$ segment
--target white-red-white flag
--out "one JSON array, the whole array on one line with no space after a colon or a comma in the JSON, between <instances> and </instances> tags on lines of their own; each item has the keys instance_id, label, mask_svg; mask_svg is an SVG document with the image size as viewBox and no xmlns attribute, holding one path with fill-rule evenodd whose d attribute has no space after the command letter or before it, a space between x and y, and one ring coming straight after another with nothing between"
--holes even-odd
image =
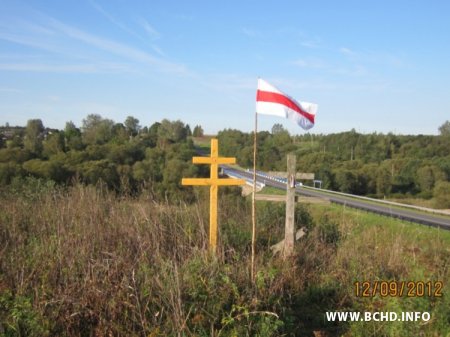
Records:
<instances>
[{"instance_id":1,"label":"white-red-white flag","mask_svg":"<svg viewBox=\"0 0 450 337\"><path fill-rule=\"evenodd\" d=\"M256 100L256 113L260 114L271 115L287 118L293 121L304 129L306 130L311 128L314 126L315 116L318 108L318 104L303 102L298 102L278 89L262 79L258 79L258 86Z\"/></svg>"}]
</instances>

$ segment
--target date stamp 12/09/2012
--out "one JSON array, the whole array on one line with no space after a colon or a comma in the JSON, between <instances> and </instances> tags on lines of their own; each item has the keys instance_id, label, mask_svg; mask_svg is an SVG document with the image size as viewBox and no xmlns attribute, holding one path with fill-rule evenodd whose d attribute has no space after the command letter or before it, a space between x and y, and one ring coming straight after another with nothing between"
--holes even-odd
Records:
<instances>
[{"instance_id":1,"label":"date stamp 12/09/2012","mask_svg":"<svg viewBox=\"0 0 450 337\"><path fill-rule=\"evenodd\" d=\"M441 281L382 281L377 280L375 281L358 281L354 282L354 290L356 297L376 297L374 296L389 297L442 297L443 282Z\"/></svg>"}]
</instances>

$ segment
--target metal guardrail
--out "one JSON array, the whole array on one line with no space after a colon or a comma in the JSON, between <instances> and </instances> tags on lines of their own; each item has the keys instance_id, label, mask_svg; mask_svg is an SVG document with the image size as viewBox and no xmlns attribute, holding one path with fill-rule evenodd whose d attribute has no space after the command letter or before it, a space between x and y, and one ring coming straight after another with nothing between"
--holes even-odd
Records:
<instances>
[{"instance_id":1,"label":"metal guardrail","mask_svg":"<svg viewBox=\"0 0 450 337\"><path fill-rule=\"evenodd\" d=\"M253 186L253 181L248 179L249 178L245 176L240 174L236 171L234 170L232 171L226 168L222 167L221 168L223 172L223 173L231 177L245 180L246 184L250 186ZM266 184L256 181L256 187L258 188L262 188L266 186Z\"/></svg>"},{"instance_id":2,"label":"metal guardrail","mask_svg":"<svg viewBox=\"0 0 450 337\"><path fill-rule=\"evenodd\" d=\"M329 190L306 186L303 186L303 188L331 194L343 196L355 199L358 199L387 205L392 206L397 206L399 207L413 209L426 212L444 215L449 217L450 215L444 211L423 207L419 206L411 205L395 202L384 200L367 197L361 196L340 192L333 191Z\"/></svg>"},{"instance_id":3,"label":"metal guardrail","mask_svg":"<svg viewBox=\"0 0 450 337\"><path fill-rule=\"evenodd\" d=\"M340 192L324 189L306 186L305 186L300 183L295 187L301 187L307 189L315 190L320 192L332 194L350 198L357 199L382 204L417 210L419 211L426 212L448 216L450 217L450 214L444 211L419 206L411 205L390 201L383 200L367 197L361 196ZM257 171L257 175L262 177L276 181L282 183L286 183L286 178L283 178L271 176L263 172Z\"/></svg>"},{"instance_id":4,"label":"metal guardrail","mask_svg":"<svg viewBox=\"0 0 450 337\"><path fill-rule=\"evenodd\" d=\"M365 197L339 192L316 188L302 186L297 188L296 192L304 195L324 198L329 200L330 202L381 215L400 219L406 221L444 229L450 230L450 217L442 211L425 208L421 207ZM259 171L257 174L258 179L263 180L267 185L282 189L285 188L286 182L285 178L273 177ZM242 174L242 178L253 181L250 171L244 171L236 172L236 169L229 169L234 173L240 175ZM426 211L441 214L427 214L423 211ZM417 212L417 210L422 211L422 213Z\"/></svg>"}]
</instances>

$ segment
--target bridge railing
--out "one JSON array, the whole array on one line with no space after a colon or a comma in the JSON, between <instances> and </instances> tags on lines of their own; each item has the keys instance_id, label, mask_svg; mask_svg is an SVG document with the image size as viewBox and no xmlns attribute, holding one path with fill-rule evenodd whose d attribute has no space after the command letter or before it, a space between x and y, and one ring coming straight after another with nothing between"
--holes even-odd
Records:
<instances>
[{"instance_id":1,"label":"bridge railing","mask_svg":"<svg viewBox=\"0 0 450 337\"><path fill-rule=\"evenodd\" d=\"M356 199L379 203L392 206L396 206L406 208L438 214L450 216L450 214L444 211L435 209L418 206L405 204L396 202L378 199L367 197L350 194L346 193L333 191L325 189L315 188L316 187L303 186L302 188L318 191L329 194L338 195Z\"/></svg>"},{"instance_id":2,"label":"bridge railing","mask_svg":"<svg viewBox=\"0 0 450 337\"><path fill-rule=\"evenodd\" d=\"M390 206L394 206L436 214L447 216L450 216L450 214L444 211L430 208L406 204L390 201L355 195L347 193L333 191L325 189L317 188L313 187L305 186L300 183L296 184L297 188L311 189L310 190L316 191L327 194L342 196L358 200L362 200L371 202ZM256 171L256 175L261 178L285 184L287 183L287 179L282 177L272 176L262 171ZM238 175L237 178L247 179L245 178L247 177ZM251 170L247 169L246 172L251 174ZM232 173L236 174L235 172Z\"/></svg>"}]
</instances>

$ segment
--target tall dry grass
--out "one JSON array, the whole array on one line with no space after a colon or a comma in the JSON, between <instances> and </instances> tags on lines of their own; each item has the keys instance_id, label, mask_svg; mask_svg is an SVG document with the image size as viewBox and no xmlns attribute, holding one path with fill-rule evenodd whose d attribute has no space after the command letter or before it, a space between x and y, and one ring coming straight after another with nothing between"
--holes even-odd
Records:
<instances>
[{"instance_id":1,"label":"tall dry grass","mask_svg":"<svg viewBox=\"0 0 450 337\"><path fill-rule=\"evenodd\" d=\"M0 206L1 222L1 290L10 292L12 297L31 298L36 320L41 324L51 327L48 332L54 335L93 335L104 336L119 332L141 335L148 335L164 321L173 321L175 331L183 331L183 322L187 315L181 303L178 270L185 261L195 257L207 261L210 257L206 255L207 239L204 217L198 205L185 205L173 206L157 204L145 199L123 199L106 190L79 185L67 190L61 189L30 198L12 196L4 197ZM12 327L16 322L8 322Z\"/></svg>"},{"instance_id":2,"label":"tall dry grass","mask_svg":"<svg viewBox=\"0 0 450 337\"><path fill-rule=\"evenodd\" d=\"M251 302L257 295L249 278L249 251L250 223L245 199L228 194L223 195L220 214L221 230L220 247L217 255L208 252L208 224L207 203L204 194L198 192L200 202L188 205L182 202L177 204L157 203L143 193L139 198L120 196L101 187L76 185L66 189L53 187L46 189L1 195L0 214L1 223L0 236L0 334L16 336L168 336L227 335L227 331L235 331L237 323L231 324L234 316L245 316L249 321L244 330L263 329L277 317L254 319L242 314L251 310L258 312L272 307L264 301ZM260 274L260 280L264 286L266 275Z\"/></svg>"},{"instance_id":3,"label":"tall dry grass","mask_svg":"<svg viewBox=\"0 0 450 337\"><path fill-rule=\"evenodd\" d=\"M353 282L366 280L448 279L450 266L449 239L439 232L435 240L433 231L414 231L392 219L393 225L385 226L385 218L354 215L335 206L320 210L313 218L304 207L297 212L300 222L309 228L308 235L297 244L295 253L288 261L272 255L268 247L282 238L284 220L282 206L259 203L256 282L251 282L249 270L251 227L249 203L231 190L220 195L219 219L220 227L219 251L217 255L208 253L208 195L202 190L195 191L198 202L191 204L179 203L158 203L144 193L137 197L118 195L102 187L76 185L69 188L46 186L31 189L0 191L0 336L311 336L315 333L327 336L395 335L399 330L406 336L417 334L441 334L447 331L446 318L450 313L449 299L354 298ZM430 310L436 319L428 325L352 324L326 323L323 314L330 310L371 310L375 308L382 310Z\"/></svg>"}]
</instances>

